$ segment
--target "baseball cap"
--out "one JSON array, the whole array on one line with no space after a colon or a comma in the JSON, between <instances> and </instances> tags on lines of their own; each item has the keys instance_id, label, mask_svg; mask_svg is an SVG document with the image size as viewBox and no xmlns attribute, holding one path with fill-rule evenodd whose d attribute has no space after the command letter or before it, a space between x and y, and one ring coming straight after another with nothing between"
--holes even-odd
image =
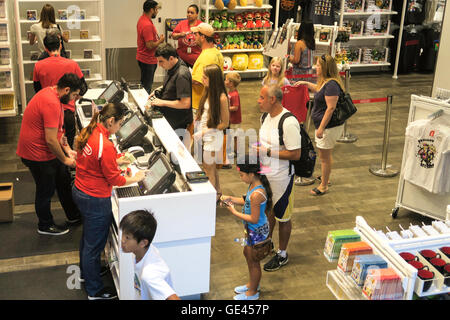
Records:
<instances>
[{"instance_id":1,"label":"baseball cap","mask_svg":"<svg viewBox=\"0 0 450 320\"><path fill-rule=\"evenodd\" d=\"M210 24L206 23L200 23L198 26L194 27L191 28L191 31L194 32L198 32L209 37L212 37L214 34L214 30L212 26Z\"/></svg>"}]
</instances>

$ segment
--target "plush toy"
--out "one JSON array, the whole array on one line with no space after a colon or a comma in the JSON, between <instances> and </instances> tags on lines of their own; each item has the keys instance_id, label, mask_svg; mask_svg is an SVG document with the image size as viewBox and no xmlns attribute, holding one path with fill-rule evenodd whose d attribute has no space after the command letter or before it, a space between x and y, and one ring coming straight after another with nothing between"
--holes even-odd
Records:
<instances>
[{"instance_id":1,"label":"plush toy","mask_svg":"<svg viewBox=\"0 0 450 320\"><path fill-rule=\"evenodd\" d=\"M221 30L227 30L228 28L228 14L226 10L223 10L221 13Z\"/></svg>"},{"instance_id":2,"label":"plush toy","mask_svg":"<svg viewBox=\"0 0 450 320\"><path fill-rule=\"evenodd\" d=\"M236 26L236 30L243 30L244 28L243 18L242 14L236 14L235 16Z\"/></svg>"},{"instance_id":3,"label":"plush toy","mask_svg":"<svg viewBox=\"0 0 450 320\"><path fill-rule=\"evenodd\" d=\"M248 63L248 56L249 55L240 53L238 54L234 54L232 60L232 66L234 70L243 71L247 69Z\"/></svg>"},{"instance_id":4,"label":"plush toy","mask_svg":"<svg viewBox=\"0 0 450 320\"><path fill-rule=\"evenodd\" d=\"M236 28L235 18L235 14L233 13L228 13L228 30L235 30Z\"/></svg>"},{"instance_id":5,"label":"plush toy","mask_svg":"<svg viewBox=\"0 0 450 320\"><path fill-rule=\"evenodd\" d=\"M239 49L244 49L245 39L245 38L244 34L239 34Z\"/></svg>"},{"instance_id":6,"label":"plush toy","mask_svg":"<svg viewBox=\"0 0 450 320\"><path fill-rule=\"evenodd\" d=\"M266 29L271 29L272 27L272 22L270 20L270 11L265 11L263 14L262 19L263 17L263 28Z\"/></svg>"},{"instance_id":7,"label":"plush toy","mask_svg":"<svg viewBox=\"0 0 450 320\"><path fill-rule=\"evenodd\" d=\"M250 53L248 57L248 69L255 70L262 69L263 65L264 58L262 54L260 53Z\"/></svg>"},{"instance_id":8,"label":"plush toy","mask_svg":"<svg viewBox=\"0 0 450 320\"><path fill-rule=\"evenodd\" d=\"M251 49L252 47L253 41L253 37L252 33L248 32L250 33L246 33L245 38L244 45L244 49Z\"/></svg>"},{"instance_id":9,"label":"plush toy","mask_svg":"<svg viewBox=\"0 0 450 320\"><path fill-rule=\"evenodd\" d=\"M237 3L237 0L214 0L214 5L218 10L222 10L226 7L231 10L232 10L236 7Z\"/></svg>"},{"instance_id":10,"label":"plush toy","mask_svg":"<svg viewBox=\"0 0 450 320\"><path fill-rule=\"evenodd\" d=\"M220 18L221 18L219 13L217 13L214 17L213 28L216 30L220 30L221 28Z\"/></svg>"},{"instance_id":11,"label":"plush toy","mask_svg":"<svg viewBox=\"0 0 450 320\"><path fill-rule=\"evenodd\" d=\"M232 35L227 35L225 39L226 46L225 47L226 50L230 50L234 48L234 40Z\"/></svg>"},{"instance_id":12,"label":"plush toy","mask_svg":"<svg viewBox=\"0 0 450 320\"><path fill-rule=\"evenodd\" d=\"M255 27L254 20L253 22L254 16L252 12L248 12L246 13L245 14L245 18L246 22L244 23L245 29L249 30L253 30Z\"/></svg>"},{"instance_id":13,"label":"plush toy","mask_svg":"<svg viewBox=\"0 0 450 320\"><path fill-rule=\"evenodd\" d=\"M215 46L218 50L222 50L223 48L219 34L215 33L214 36L214 40Z\"/></svg>"},{"instance_id":14,"label":"plush toy","mask_svg":"<svg viewBox=\"0 0 450 320\"><path fill-rule=\"evenodd\" d=\"M224 61L223 70L225 71L229 71L233 70L232 63L232 59L228 56L224 56Z\"/></svg>"},{"instance_id":15,"label":"plush toy","mask_svg":"<svg viewBox=\"0 0 450 320\"><path fill-rule=\"evenodd\" d=\"M262 39L260 34L258 33L254 33L253 35L253 39L252 48L255 49L261 49L262 45L261 41Z\"/></svg>"},{"instance_id":16,"label":"plush toy","mask_svg":"<svg viewBox=\"0 0 450 320\"><path fill-rule=\"evenodd\" d=\"M233 38L234 48L235 49L240 49L240 39L238 34L234 34Z\"/></svg>"},{"instance_id":17,"label":"plush toy","mask_svg":"<svg viewBox=\"0 0 450 320\"><path fill-rule=\"evenodd\" d=\"M240 0L240 6L244 6L243 7L247 6L247 0Z\"/></svg>"},{"instance_id":18,"label":"plush toy","mask_svg":"<svg viewBox=\"0 0 450 320\"><path fill-rule=\"evenodd\" d=\"M254 0L255 6L260 7L262 7L263 1L264 0Z\"/></svg>"},{"instance_id":19,"label":"plush toy","mask_svg":"<svg viewBox=\"0 0 450 320\"><path fill-rule=\"evenodd\" d=\"M262 16L261 12L255 12L254 16L255 20L255 28L258 29L262 29L263 27Z\"/></svg>"}]
</instances>

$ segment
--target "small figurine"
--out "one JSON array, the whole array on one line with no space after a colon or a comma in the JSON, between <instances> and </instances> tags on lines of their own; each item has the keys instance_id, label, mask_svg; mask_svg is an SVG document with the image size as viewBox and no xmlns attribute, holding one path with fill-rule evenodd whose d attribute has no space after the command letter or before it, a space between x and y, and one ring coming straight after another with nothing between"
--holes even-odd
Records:
<instances>
[{"instance_id":1,"label":"small figurine","mask_svg":"<svg viewBox=\"0 0 450 320\"><path fill-rule=\"evenodd\" d=\"M215 30L220 30L221 28L220 18L220 14L218 13L214 16L214 20L213 27Z\"/></svg>"},{"instance_id":2,"label":"small figurine","mask_svg":"<svg viewBox=\"0 0 450 320\"><path fill-rule=\"evenodd\" d=\"M254 33L253 36L253 49L261 49L262 45L261 41L262 39L262 35L259 33Z\"/></svg>"},{"instance_id":3,"label":"small figurine","mask_svg":"<svg viewBox=\"0 0 450 320\"><path fill-rule=\"evenodd\" d=\"M228 30L234 30L236 29L235 14L230 12L229 14L228 12Z\"/></svg>"},{"instance_id":4,"label":"small figurine","mask_svg":"<svg viewBox=\"0 0 450 320\"><path fill-rule=\"evenodd\" d=\"M226 50L230 50L234 48L234 41L233 36L229 35L227 35L225 41L226 45L225 48Z\"/></svg>"},{"instance_id":5,"label":"small figurine","mask_svg":"<svg viewBox=\"0 0 450 320\"><path fill-rule=\"evenodd\" d=\"M228 14L226 10L223 10L221 13L221 30L227 30L228 28Z\"/></svg>"},{"instance_id":6,"label":"small figurine","mask_svg":"<svg viewBox=\"0 0 450 320\"><path fill-rule=\"evenodd\" d=\"M236 26L236 30L242 30L244 29L243 18L242 14L236 14L235 16Z\"/></svg>"},{"instance_id":7,"label":"small figurine","mask_svg":"<svg viewBox=\"0 0 450 320\"><path fill-rule=\"evenodd\" d=\"M239 41L238 46L239 44L239 49L244 49L245 39L245 38L244 34L240 33L239 36Z\"/></svg>"},{"instance_id":8,"label":"small figurine","mask_svg":"<svg viewBox=\"0 0 450 320\"><path fill-rule=\"evenodd\" d=\"M263 20L264 20L263 24L263 28L266 29L270 29L272 28L272 24L270 20L270 11L265 11L263 14Z\"/></svg>"},{"instance_id":9,"label":"small figurine","mask_svg":"<svg viewBox=\"0 0 450 320\"><path fill-rule=\"evenodd\" d=\"M261 29L263 28L262 16L261 12L257 11L257 13L256 11L254 15L255 21L255 28L260 30Z\"/></svg>"},{"instance_id":10,"label":"small figurine","mask_svg":"<svg viewBox=\"0 0 450 320\"><path fill-rule=\"evenodd\" d=\"M251 32L248 33L247 32L245 36L244 49L251 49L252 47L252 42L253 42L252 40L253 36Z\"/></svg>"},{"instance_id":11,"label":"small figurine","mask_svg":"<svg viewBox=\"0 0 450 320\"><path fill-rule=\"evenodd\" d=\"M223 50L223 46L221 42L221 40L219 34L215 33L214 35L214 39L215 47L219 50Z\"/></svg>"},{"instance_id":12,"label":"small figurine","mask_svg":"<svg viewBox=\"0 0 450 320\"><path fill-rule=\"evenodd\" d=\"M249 12L245 13L245 19L246 21L244 25L247 30L253 30L255 28L255 24L253 20L254 18L254 17L253 13Z\"/></svg>"},{"instance_id":13,"label":"small figurine","mask_svg":"<svg viewBox=\"0 0 450 320\"><path fill-rule=\"evenodd\" d=\"M233 39L234 49L240 49L240 39L238 34L234 34Z\"/></svg>"}]
</instances>

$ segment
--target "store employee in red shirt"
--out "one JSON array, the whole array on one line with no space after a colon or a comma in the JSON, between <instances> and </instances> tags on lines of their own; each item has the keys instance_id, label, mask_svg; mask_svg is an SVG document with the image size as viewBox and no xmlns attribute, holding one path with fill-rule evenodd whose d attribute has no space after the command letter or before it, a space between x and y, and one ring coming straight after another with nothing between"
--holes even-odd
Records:
<instances>
[{"instance_id":1,"label":"store employee in red shirt","mask_svg":"<svg viewBox=\"0 0 450 320\"><path fill-rule=\"evenodd\" d=\"M80 80L75 74L68 73L61 77L56 86L48 87L41 90L31 99L24 111L22 121L17 149L16 153L30 170L36 184L35 205L35 210L38 217L38 234L59 235L69 232L68 228L55 225L51 211L51 199L56 189L59 200L67 217L69 224L80 222L80 214L72 199L71 190L71 178L66 166L75 167L75 160L76 154L64 141L63 121L64 115L62 105L76 98L79 93L81 85Z\"/></svg>"},{"instance_id":2,"label":"store employee in red shirt","mask_svg":"<svg viewBox=\"0 0 450 320\"><path fill-rule=\"evenodd\" d=\"M61 42L58 36L54 33L49 33L43 40L46 52L50 55L48 58L38 61L35 65L33 73L34 88L36 93L43 88L56 85L59 79L66 73L73 73L81 79L82 87L79 95L83 96L86 92L88 88L80 68L75 61L60 56L61 46ZM76 131L75 130L75 101L71 100L68 104L63 104L64 112L64 127L69 146L72 147Z\"/></svg>"},{"instance_id":3,"label":"store employee in red shirt","mask_svg":"<svg viewBox=\"0 0 450 320\"><path fill-rule=\"evenodd\" d=\"M137 51L136 58L141 71L141 83L149 95L151 92L154 76L157 65L157 60L155 56L155 52L158 45L164 42L164 35L162 34L158 36L157 31L152 21L152 19L156 18L160 6L156 1L150 0L145 0L143 7L143 14L139 19L137 25Z\"/></svg>"},{"instance_id":4,"label":"store employee in red shirt","mask_svg":"<svg viewBox=\"0 0 450 320\"><path fill-rule=\"evenodd\" d=\"M202 21L198 19L199 9L197 5L193 4L188 7L187 12L187 20L184 20L178 23L172 34L172 38L178 41L177 53L180 58L188 65L188 67L192 68L196 60L200 54L202 50L195 40L195 34L191 31L191 27L198 26Z\"/></svg>"},{"instance_id":5,"label":"store employee in red shirt","mask_svg":"<svg viewBox=\"0 0 450 320\"><path fill-rule=\"evenodd\" d=\"M75 142L75 148L77 152L77 166L75 183L72 189L73 198L80 210L83 220L83 232L80 244L80 257L81 277L85 282L85 287L89 300L100 300L113 299L117 296L112 288L104 287L100 274L101 266L100 259L106 243L113 217L112 211L111 194L113 186L123 186L143 180L145 176L144 171L138 171L134 177L129 174L122 176L118 165L130 162L117 158L117 153L113 143L108 139L111 134L115 134L120 128L128 111L127 107L121 103L108 103L99 113L95 113L89 125L81 131Z\"/></svg>"}]
</instances>

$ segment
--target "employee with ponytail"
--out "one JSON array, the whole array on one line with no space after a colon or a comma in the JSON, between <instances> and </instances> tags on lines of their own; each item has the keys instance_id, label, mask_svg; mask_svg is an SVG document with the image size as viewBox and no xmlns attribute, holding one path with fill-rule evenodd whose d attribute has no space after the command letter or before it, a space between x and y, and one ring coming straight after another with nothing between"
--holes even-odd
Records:
<instances>
[{"instance_id":1,"label":"employee with ponytail","mask_svg":"<svg viewBox=\"0 0 450 320\"><path fill-rule=\"evenodd\" d=\"M101 266L100 259L106 243L113 216L112 213L111 196L112 186L123 186L143 180L145 175L143 171L138 171L135 176L122 176L118 165L126 163L122 160L118 160L116 150L112 142L108 140L109 135L116 133L120 128L127 112L126 106L120 103L108 103L99 113L95 113L89 125L81 131L75 142L75 149L77 153L77 163L75 183L72 190L73 198L82 214L83 222L83 232L80 244L80 259L81 277L85 282L85 287L89 300L117 298L113 289L104 287L100 273Z\"/></svg>"}]
</instances>

